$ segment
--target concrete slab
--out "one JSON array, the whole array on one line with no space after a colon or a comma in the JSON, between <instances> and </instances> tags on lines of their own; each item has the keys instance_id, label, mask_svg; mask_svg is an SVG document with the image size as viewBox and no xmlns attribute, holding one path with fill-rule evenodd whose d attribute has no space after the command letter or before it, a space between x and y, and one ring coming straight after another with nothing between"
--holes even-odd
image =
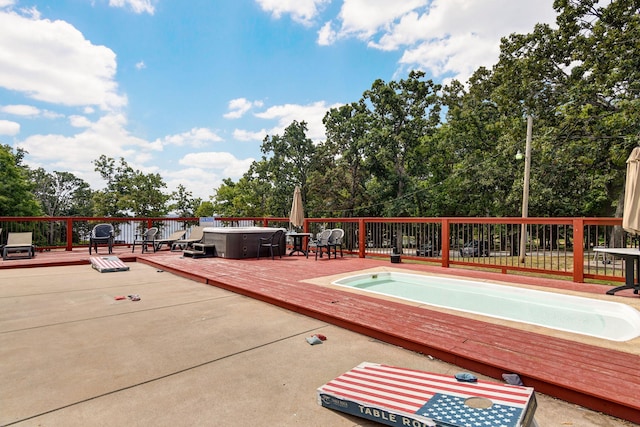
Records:
<instances>
[{"instance_id":1,"label":"concrete slab","mask_svg":"<svg viewBox=\"0 0 640 427\"><path fill-rule=\"evenodd\" d=\"M372 426L377 424L323 408L316 401L316 388L364 361L380 363L453 375L461 370L455 366L372 339L304 316L210 286L194 282L136 263L128 263L131 271L100 273L88 266L49 267L0 271L0 425L43 426L153 425L160 426L228 425L277 426ZM632 424L539 394L536 421L541 426L619 427ZM304 339L315 333L323 333L329 339L321 345L310 346ZM141 301L119 300L115 297L139 294Z\"/></svg>"}]
</instances>

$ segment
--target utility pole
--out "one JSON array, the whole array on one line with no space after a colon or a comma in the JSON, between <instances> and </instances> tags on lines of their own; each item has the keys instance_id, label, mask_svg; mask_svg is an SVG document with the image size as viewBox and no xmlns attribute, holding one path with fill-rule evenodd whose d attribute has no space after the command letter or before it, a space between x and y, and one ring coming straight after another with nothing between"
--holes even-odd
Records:
<instances>
[{"instance_id":1,"label":"utility pole","mask_svg":"<svg viewBox=\"0 0 640 427\"><path fill-rule=\"evenodd\" d=\"M528 216L529 188L531 159L531 148L532 136L533 118L531 115L527 115L527 130L526 137L525 160L522 208L522 218L527 218ZM520 263L524 263L526 255L526 240L527 242L526 224L523 222L521 229L519 259Z\"/></svg>"}]
</instances>

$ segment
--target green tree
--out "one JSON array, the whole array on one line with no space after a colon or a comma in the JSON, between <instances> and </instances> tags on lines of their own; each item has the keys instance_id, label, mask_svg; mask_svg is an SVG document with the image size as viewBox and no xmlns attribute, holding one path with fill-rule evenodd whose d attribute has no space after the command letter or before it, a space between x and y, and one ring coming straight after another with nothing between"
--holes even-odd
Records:
<instances>
[{"instance_id":1,"label":"green tree","mask_svg":"<svg viewBox=\"0 0 640 427\"><path fill-rule=\"evenodd\" d=\"M159 217L166 215L168 211L167 203L171 196L163 193L162 189L167 187L160 174L145 174L138 170L133 170L122 157L117 166L114 159L102 155L94 162L95 169L107 183L106 188L95 193L94 200L97 216L126 216Z\"/></svg>"},{"instance_id":2,"label":"green tree","mask_svg":"<svg viewBox=\"0 0 640 427\"><path fill-rule=\"evenodd\" d=\"M188 191L184 185L180 184L175 191L171 194L171 198L174 202L169 205L169 210L174 212L181 217L191 217L195 216L195 212L202 203L202 199L198 198L194 198L192 192Z\"/></svg>"},{"instance_id":3,"label":"green tree","mask_svg":"<svg viewBox=\"0 0 640 427\"><path fill-rule=\"evenodd\" d=\"M496 216L518 214L517 210L510 210L512 205L505 203L505 198L510 192L517 175L514 156L511 128L513 124L500 110L496 102L492 100L495 84L492 73L481 67L469 80L469 89L465 89L459 82L454 81L443 90L443 102L446 107L446 122L422 149L429 175L422 178L421 183L435 212L429 214L456 216ZM516 126L517 136L521 126Z\"/></svg>"},{"instance_id":4,"label":"green tree","mask_svg":"<svg viewBox=\"0 0 640 427\"><path fill-rule=\"evenodd\" d=\"M536 25L530 34L512 34L502 40L500 59L491 69L479 68L466 84L454 81L443 89L415 71L405 79L389 83L377 79L359 101L328 112L324 119L328 139L304 152L307 141L297 123L283 136L265 137L262 160L254 163L241 186L223 188L218 197L219 204L226 196L236 198L232 206L250 206L235 192L246 191L265 214L287 215L293 185L302 183L306 209L313 216L345 215L398 216L406 215L451 216L516 216L520 214L524 165L515 159L516 152L525 148L526 116L534 116L529 212L530 216L600 216L621 214L626 157L640 142L640 44L640 10L637 0L616 0L604 3L593 0L556 0L557 26ZM297 150L304 168L299 168L288 150Z\"/></svg>"},{"instance_id":5,"label":"green tree","mask_svg":"<svg viewBox=\"0 0 640 427\"><path fill-rule=\"evenodd\" d=\"M531 34L513 35L503 40L500 61L494 68L494 78L497 85L492 97L506 117L518 118L530 113L534 118L534 132L531 183L530 214L537 216L611 215L620 214L626 158L638 141L640 70L638 43L640 36L639 4L632 0L619 0L603 5L593 0L559 0L554 5L558 13L558 29L539 24ZM521 140L513 139L514 144L521 144ZM520 128L525 120L518 120Z\"/></svg>"},{"instance_id":6,"label":"green tree","mask_svg":"<svg viewBox=\"0 0 640 427\"><path fill-rule=\"evenodd\" d=\"M0 144L0 216L35 216L43 214L32 191L33 186L29 178L29 169L22 162L25 152L19 148L15 154L11 147L7 145Z\"/></svg>"},{"instance_id":7,"label":"green tree","mask_svg":"<svg viewBox=\"0 0 640 427\"><path fill-rule=\"evenodd\" d=\"M415 182L412 177L417 173L424 174L424 165L418 149L425 137L434 133L440 121L440 100L438 93L441 87L430 80L422 80L425 73L412 70L407 79L386 83L381 80L376 80L370 89L364 92L362 102L368 107L369 121L370 125L366 155L370 172L374 178L369 184L368 191L373 192L372 197L376 200L389 202L380 214L392 216L415 215L415 206L411 199L405 196L416 189Z\"/></svg>"},{"instance_id":8,"label":"green tree","mask_svg":"<svg viewBox=\"0 0 640 427\"><path fill-rule=\"evenodd\" d=\"M44 212L48 216L92 216L92 191L88 183L68 172L62 172L56 171L49 173L42 168L31 171L31 179L34 184L33 192ZM64 245L67 231L63 224L56 222L49 222L46 239L49 245ZM90 228L88 224L78 224L74 231L77 235L73 237L76 241L89 234Z\"/></svg>"},{"instance_id":9,"label":"green tree","mask_svg":"<svg viewBox=\"0 0 640 427\"><path fill-rule=\"evenodd\" d=\"M31 172L31 179L34 184L34 193L46 215L51 216L88 216L92 215L92 192L88 183L72 174L73 173L55 171L51 173L46 172L43 168L39 168Z\"/></svg>"},{"instance_id":10,"label":"green tree","mask_svg":"<svg viewBox=\"0 0 640 427\"><path fill-rule=\"evenodd\" d=\"M197 208L195 212L194 216L199 218L204 217L211 217L216 213L212 202L208 201L203 201Z\"/></svg>"},{"instance_id":11,"label":"green tree","mask_svg":"<svg viewBox=\"0 0 640 427\"><path fill-rule=\"evenodd\" d=\"M266 136L262 143L261 150L263 154L261 161L254 163L252 170L253 174L251 181L257 180L256 189L262 190L266 189L261 183L268 182L270 186L267 202L267 212L275 216L288 216L290 209L294 189L296 185L300 186L304 205L307 201L309 191L308 184L309 176L313 168L314 157L316 153L316 148L312 140L306 136L307 128L306 122L293 121L285 130L283 135Z\"/></svg>"},{"instance_id":12,"label":"green tree","mask_svg":"<svg viewBox=\"0 0 640 427\"><path fill-rule=\"evenodd\" d=\"M367 184L371 179L371 174L365 162L370 128L370 116L363 101L349 104L329 110L323 119L327 137L326 141L318 147L318 166L314 172L314 178L312 182L312 193L316 196L310 204L310 212L318 211L322 214L333 216L366 216L371 214L368 207L371 203L367 193ZM318 207L314 202L318 201Z\"/></svg>"},{"instance_id":13,"label":"green tree","mask_svg":"<svg viewBox=\"0 0 640 427\"><path fill-rule=\"evenodd\" d=\"M258 188L260 184L258 179L251 179L251 168L250 171L236 183L229 178L224 179L222 184L216 189L216 194L212 199L212 213L229 217L255 217L268 215L263 201L265 193L260 191Z\"/></svg>"}]
</instances>

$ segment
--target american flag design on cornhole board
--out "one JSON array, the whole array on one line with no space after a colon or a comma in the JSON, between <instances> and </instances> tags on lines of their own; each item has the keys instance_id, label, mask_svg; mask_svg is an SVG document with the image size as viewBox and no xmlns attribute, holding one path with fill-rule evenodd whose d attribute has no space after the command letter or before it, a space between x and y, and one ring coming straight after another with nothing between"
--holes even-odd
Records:
<instances>
[{"instance_id":1,"label":"american flag design on cornhole board","mask_svg":"<svg viewBox=\"0 0 640 427\"><path fill-rule=\"evenodd\" d=\"M515 386L479 380L473 383L461 382L450 376L372 363L364 362L356 367L317 389L319 402L322 406L392 426L428 427L432 426L451 427L530 427L536 408L534 390L529 387ZM486 405L474 405L470 402L480 399Z\"/></svg>"},{"instance_id":2,"label":"american flag design on cornhole board","mask_svg":"<svg viewBox=\"0 0 640 427\"><path fill-rule=\"evenodd\" d=\"M93 268L101 272L109 272L128 271L129 267L124 264L117 256L108 256L104 257L95 257L89 258Z\"/></svg>"}]
</instances>

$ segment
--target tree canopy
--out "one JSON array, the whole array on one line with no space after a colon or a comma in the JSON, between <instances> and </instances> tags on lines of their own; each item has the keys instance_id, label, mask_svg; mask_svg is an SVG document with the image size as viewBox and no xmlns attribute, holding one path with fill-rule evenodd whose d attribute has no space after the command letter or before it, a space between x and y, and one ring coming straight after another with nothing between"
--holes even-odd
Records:
<instances>
[{"instance_id":1,"label":"tree canopy","mask_svg":"<svg viewBox=\"0 0 640 427\"><path fill-rule=\"evenodd\" d=\"M282 134L266 135L261 146L262 155L237 182L227 177L208 201L196 200L183 185L170 195L164 192L166 185L160 174L145 174L130 167L125 161L102 156L93 163L107 185L103 190L92 192L85 183L66 172L29 171L22 163L23 151L13 152L7 145L0 148L0 215L65 214L82 215L90 211L99 216L163 216L171 210L183 216L217 214L227 216L288 216L295 185L301 188L307 217L366 216L519 216L521 207L524 166L515 154L525 148L526 116L533 116L533 127L529 216L621 216L627 156L640 142L640 7L637 0L615 0L604 3L594 0L555 0L556 26L537 24L529 34L512 34L502 38L499 58L493 68L479 67L466 82L453 80L443 86L428 79L423 71L411 71L406 78L388 82L378 79L356 100L329 110L323 119L327 137L321 141L310 140L306 121L293 121Z\"/></svg>"},{"instance_id":2,"label":"tree canopy","mask_svg":"<svg viewBox=\"0 0 640 427\"><path fill-rule=\"evenodd\" d=\"M22 164L24 152L19 149L15 154L11 147L7 145L0 144L0 216L33 216L40 215L42 212L33 193L33 183L30 181L28 168Z\"/></svg>"},{"instance_id":3,"label":"tree canopy","mask_svg":"<svg viewBox=\"0 0 640 427\"><path fill-rule=\"evenodd\" d=\"M479 68L465 84L454 80L443 87L425 79L425 73L412 71L405 80L386 82L377 79L359 100L328 111L325 117L326 140L310 145L303 133L307 130L293 122L297 137L292 139L293 129L287 128L283 136L268 136L262 144L263 158L253 164L250 171L236 184L229 180L217 190L216 210L226 216L229 188L246 191L254 214L286 216L295 184L301 184L308 216L519 216L522 197L523 164L515 158L517 151L524 150L527 114L534 118L533 146L529 208L530 216L620 216L627 156L640 141L640 8L634 0L615 0L604 6L595 0L557 0L554 5L557 15L557 26L537 25L530 34L512 34L502 40L499 60L491 69ZM250 211L235 195L234 213Z\"/></svg>"},{"instance_id":4,"label":"tree canopy","mask_svg":"<svg viewBox=\"0 0 640 427\"><path fill-rule=\"evenodd\" d=\"M166 215L168 211L167 203L171 197L161 191L167 186L159 174L145 174L138 170L132 169L122 157L117 165L115 160L102 155L94 162L96 170L107 183L106 189L97 191L94 195L94 199L98 216L136 216L159 217Z\"/></svg>"}]
</instances>

